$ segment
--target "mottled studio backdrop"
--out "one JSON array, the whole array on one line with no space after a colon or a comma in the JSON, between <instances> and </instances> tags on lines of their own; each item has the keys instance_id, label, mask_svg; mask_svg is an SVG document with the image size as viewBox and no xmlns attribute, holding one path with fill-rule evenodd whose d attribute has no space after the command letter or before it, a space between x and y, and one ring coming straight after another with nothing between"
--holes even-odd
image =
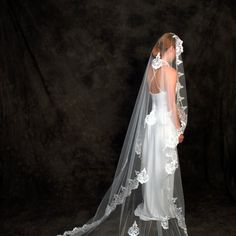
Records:
<instances>
[{"instance_id":1,"label":"mottled studio backdrop","mask_svg":"<svg viewBox=\"0 0 236 236\"><path fill-rule=\"evenodd\" d=\"M205 212L199 213L198 221L194 221L193 213L201 200L214 196L213 191L229 200L229 206L236 206L232 199L235 197L235 168L236 94L236 14L235 1L151 0L97 0L1 0L0 7L0 158L1 222L0 235L35 235L49 236L70 229L78 223L86 222L87 216L92 216L103 195L112 181L125 135L150 51L159 37L166 32L175 32L184 42L184 51L183 55L187 84L189 111L189 122L186 130L184 143L179 146L179 152L183 183L186 197L187 220L193 235L205 235L196 228L204 222ZM227 221L235 218L235 209ZM219 210L216 203L215 211ZM79 211L82 215L77 217Z\"/></svg>"}]
</instances>

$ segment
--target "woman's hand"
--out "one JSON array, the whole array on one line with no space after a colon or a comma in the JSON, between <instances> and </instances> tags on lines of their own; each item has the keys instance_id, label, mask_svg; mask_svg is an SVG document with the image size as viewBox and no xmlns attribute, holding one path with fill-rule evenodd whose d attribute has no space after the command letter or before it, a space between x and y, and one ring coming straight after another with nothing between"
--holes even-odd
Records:
<instances>
[{"instance_id":1,"label":"woman's hand","mask_svg":"<svg viewBox=\"0 0 236 236\"><path fill-rule=\"evenodd\" d=\"M179 143L182 143L184 139L184 135L182 134L180 134L178 138L179 139Z\"/></svg>"}]
</instances>

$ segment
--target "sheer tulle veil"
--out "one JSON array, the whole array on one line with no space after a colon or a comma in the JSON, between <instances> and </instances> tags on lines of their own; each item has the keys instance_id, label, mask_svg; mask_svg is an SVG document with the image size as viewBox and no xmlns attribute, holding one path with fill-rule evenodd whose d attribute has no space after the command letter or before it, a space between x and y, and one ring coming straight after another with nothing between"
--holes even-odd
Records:
<instances>
[{"instance_id":1,"label":"sheer tulle veil","mask_svg":"<svg viewBox=\"0 0 236 236\"><path fill-rule=\"evenodd\" d=\"M136 100L121 151L113 181L100 203L94 216L81 226L77 226L70 230L64 232L63 235L113 235L119 236L128 235L135 236L139 235L146 236L156 235L161 236L166 236L187 235L187 229L185 221L185 206L177 148L179 135L184 133L187 123L187 114L188 110L185 78L183 62L181 55L183 51L183 41L175 34L170 32L162 35L157 41L151 51ZM154 124L156 133L161 133L162 137L159 142L161 149L160 153L163 153L165 162L160 174L159 184L155 185L156 181L149 170L145 165L147 158L143 149L145 137L149 135ZM154 199L153 206L157 201L164 213L156 215L153 219L146 220L137 213L137 206L144 201L145 190L144 188L151 180L153 184L153 188L159 195ZM176 83L174 97L176 104L176 111L172 106L171 101L173 94L163 96L167 101L169 109L164 116L161 109L154 109L153 99L156 99L159 104L163 99L159 97L163 94L168 85L168 77L161 80L158 78L165 77L167 70L176 75ZM168 119L171 119L173 126L170 130ZM173 60L169 60L171 56L173 52ZM159 90L159 95L156 88L163 88ZM167 206L168 210L164 209L164 205ZM155 158L159 158L158 153ZM169 186L173 186L172 190Z\"/></svg>"}]
</instances>

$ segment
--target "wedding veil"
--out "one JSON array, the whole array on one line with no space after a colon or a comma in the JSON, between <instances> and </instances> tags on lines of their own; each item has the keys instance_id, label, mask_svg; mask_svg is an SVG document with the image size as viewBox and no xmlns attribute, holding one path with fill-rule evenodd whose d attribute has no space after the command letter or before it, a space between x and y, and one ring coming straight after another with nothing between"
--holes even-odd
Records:
<instances>
[{"instance_id":1,"label":"wedding veil","mask_svg":"<svg viewBox=\"0 0 236 236\"><path fill-rule=\"evenodd\" d=\"M181 55L183 51L182 40L175 34L170 32L162 35L158 40L151 51L144 74L123 144L113 181L103 198L98 207L95 215L82 226L75 227L71 230L64 232L63 236L70 235L76 236L83 235L114 235L119 236L128 235L135 236L139 235L146 236L156 235L163 236L187 235L187 230L185 222L185 207L180 170L176 150L179 134L184 133L187 123L187 112L188 112L186 87L183 61ZM169 111L168 113L171 118L176 129L175 135L168 133L169 129L167 126L165 137L167 137L165 144L166 150L166 155L165 176L174 175L173 195L171 205L174 217L164 217L158 220L152 220L146 221L142 220L134 214L137 206L143 201L142 186L149 181L151 177L146 169L143 168L142 161L145 158L142 152L143 142L147 125L151 125L156 122L160 122L165 125L166 117L161 115L157 117L161 120L156 121L156 116L151 111L153 107L151 96L172 88L168 84L167 69L174 75L176 74L176 83L174 97L171 93L167 96ZM173 60L168 60L171 56L171 52L173 55ZM155 201L161 201L161 199L155 199ZM156 191L160 191L157 187ZM168 54L168 57L164 57Z\"/></svg>"}]
</instances>

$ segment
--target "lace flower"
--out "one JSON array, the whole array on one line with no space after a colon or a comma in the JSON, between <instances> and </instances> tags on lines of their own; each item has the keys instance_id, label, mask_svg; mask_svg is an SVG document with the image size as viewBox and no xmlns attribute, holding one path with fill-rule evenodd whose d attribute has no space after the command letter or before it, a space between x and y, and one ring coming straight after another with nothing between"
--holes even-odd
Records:
<instances>
[{"instance_id":1,"label":"lace flower","mask_svg":"<svg viewBox=\"0 0 236 236\"><path fill-rule=\"evenodd\" d=\"M158 53L156 57L156 59L155 57L152 61L152 67L155 69L157 69L161 67L162 63L160 56L160 53Z\"/></svg>"},{"instance_id":2,"label":"lace flower","mask_svg":"<svg viewBox=\"0 0 236 236\"><path fill-rule=\"evenodd\" d=\"M157 119L156 118L155 112L153 109L145 118L145 122L149 125L154 125L155 124Z\"/></svg>"},{"instance_id":3,"label":"lace flower","mask_svg":"<svg viewBox=\"0 0 236 236\"><path fill-rule=\"evenodd\" d=\"M161 222L161 225L163 229L168 229L169 228L169 224L167 216L165 220L164 218Z\"/></svg>"},{"instance_id":4,"label":"lace flower","mask_svg":"<svg viewBox=\"0 0 236 236\"><path fill-rule=\"evenodd\" d=\"M176 160L172 160L172 161L168 163L165 165L165 169L168 174L173 174L175 171L177 167L178 169L178 162Z\"/></svg>"},{"instance_id":5,"label":"lace flower","mask_svg":"<svg viewBox=\"0 0 236 236\"><path fill-rule=\"evenodd\" d=\"M135 220L132 226L132 227L129 228L128 233L130 236L135 236L139 235L139 226L138 228L137 224Z\"/></svg>"},{"instance_id":6,"label":"lace flower","mask_svg":"<svg viewBox=\"0 0 236 236\"><path fill-rule=\"evenodd\" d=\"M141 184L146 183L149 179L149 177L147 173L145 167L141 172L135 171L137 175L137 179Z\"/></svg>"}]
</instances>

